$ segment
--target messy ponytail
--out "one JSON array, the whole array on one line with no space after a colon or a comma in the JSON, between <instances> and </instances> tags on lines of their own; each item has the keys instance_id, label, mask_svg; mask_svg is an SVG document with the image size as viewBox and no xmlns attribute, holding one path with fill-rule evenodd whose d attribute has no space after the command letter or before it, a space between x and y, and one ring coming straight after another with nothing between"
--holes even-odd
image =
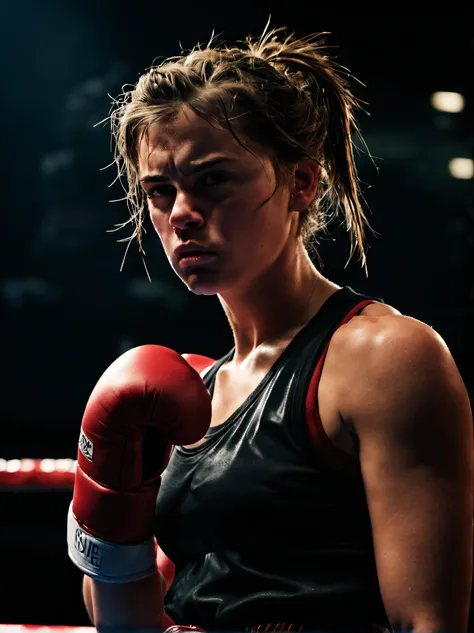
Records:
<instances>
[{"instance_id":1,"label":"messy ponytail","mask_svg":"<svg viewBox=\"0 0 474 633\"><path fill-rule=\"evenodd\" d=\"M125 92L115 100L111 120L119 179L126 180L125 190L133 233L127 240L137 239L141 250L145 200L138 181L138 145L153 123L175 119L185 104L198 115L220 128L229 130L246 150L245 139L255 142L271 155L278 183L282 173L301 161L312 158L320 165L321 177L314 200L300 216L299 233L308 248L317 244L318 236L340 214L350 236L351 246L349 260L357 250L362 265L366 270L365 231L370 227L362 206L353 148L353 134L363 142L354 114L360 105L347 84L348 71L326 55L325 32L298 38L293 34L281 37L284 27L265 32L257 39L250 36L231 48L212 40L204 49L199 45L185 55L175 56L148 70L131 90Z\"/></svg>"}]
</instances>

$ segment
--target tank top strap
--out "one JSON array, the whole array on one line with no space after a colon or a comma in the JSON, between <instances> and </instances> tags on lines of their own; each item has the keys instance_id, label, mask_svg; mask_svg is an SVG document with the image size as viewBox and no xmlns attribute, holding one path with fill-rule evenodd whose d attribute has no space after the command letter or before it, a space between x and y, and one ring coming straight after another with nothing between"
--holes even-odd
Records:
<instances>
[{"instance_id":1,"label":"tank top strap","mask_svg":"<svg viewBox=\"0 0 474 633\"><path fill-rule=\"evenodd\" d=\"M359 314L366 306L375 302L384 303L382 299L358 293L348 286L331 296L332 301L322 322L308 324L305 340L305 359L296 388L295 407L293 411L293 419L305 419L305 433L311 450L327 463L341 471L353 472L360 467L357 460L339 449L330 441L324 429L318 410L317 396L319 384L328 348L332 338L337 329Z\"/></svg>"}]
</instances>

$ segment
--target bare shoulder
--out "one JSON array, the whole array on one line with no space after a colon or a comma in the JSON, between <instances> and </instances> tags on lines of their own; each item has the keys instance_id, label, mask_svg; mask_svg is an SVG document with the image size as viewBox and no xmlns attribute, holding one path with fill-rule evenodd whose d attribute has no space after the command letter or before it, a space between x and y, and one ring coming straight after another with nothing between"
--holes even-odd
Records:
<instances>
[{"instance_id":1,"label":"bare shoulder","mask_svg":"<svg viewBox=\"0 0 474 633\"><path fill-rule=\"evenodd\" d=\"M358 316L353 317L349 322L337 329L332 338L329 346L326 364L337 364L340 370L343 361L345 366L351 356L356 353L361 353L360 345L369 341L371 337L376 336L376 329L384 327L393 320L388 317L402 317L401 312L389 305L375 302L365 307Z\"/></svg>"},{"instance_id":2,"label":"bare shoulder","mask_svg":"<svg viewBox=\"0 0 474 633\"><path fill-rule=\"evenodd\" d=\"M395 308L389 305L384 303L374 302L365 307L357 318L364 317L379 317L383 316L396 315L401 316L401 312Z\"/></svg>"},{"instance_id":3,"label":"bare shoulder","mask_svg":"<svg viewBox=\"0 0 474 633\"><path fill-rule=\"evenodd\" d=\"M467 393L455 362L445 341L432 327L414 318L403 315L392 307L381 304L372 304L337 331L334 342L338 361L344 368L339 391L341 416L356 426L377 416L389 407L399 411L404 410L406 419L422 410L426 413L433 406L448 406L461 399L466 403ZM402 420L404 416L398 415L397 419Z\"/></svg>"},{"instance_id":4,"label":"bare shoulder","mask_svg":"<svg viewBox=\"0 0 474 633\"><path fill-rule=\"evenodd\" d=\"M358 440L360 466L370 516L378 578L386 612L394 630L404 629L407 622L414 631L461 631L466 629L472 572L472 504L473 442L472 416L467 391L448 347L440 335L427 324L382 305L375 304L340 328L335 336L335 357L341 369L336 381L339 413L342 420L349 423Z\"/></svg>"},{"instance_id":5,"label":"bare shoulder","mask_svg":"<svg viewBox=\"0 0 474 633\"><path fill-rule=\"evenodd\" d=\"M335 336L339 350L344 352L344 361L362 363L366 370L377 368L377 364L392 364L405 361L408 353L411 361L429 359L423 355L431 353L439 353L450 356L449 349L440 335L431 327L425 323L412 317L403 315L396 309L385 304L374 303L366 307L360 314L338 329Z\"/></svg>"}]
</instances>

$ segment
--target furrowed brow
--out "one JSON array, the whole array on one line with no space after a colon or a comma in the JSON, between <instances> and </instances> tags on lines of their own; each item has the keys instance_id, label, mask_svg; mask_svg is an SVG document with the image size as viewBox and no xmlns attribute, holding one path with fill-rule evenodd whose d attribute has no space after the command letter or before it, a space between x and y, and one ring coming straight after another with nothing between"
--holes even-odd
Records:
<instances>
[{"instance_id":1,"label":"furrowed brow","mask_svg":"<svg viewBox=\"0 0 474 633\"><path fill-rule=\"evenodd\" d=\"M219 157L190 165L186 172L186 176L193 175L203 171L218 164L235 162L235 159L231 157ZM148 174L139 179L141 184L152 183L167 182L169 178L160 174Z\"/></svg>"}]
</instances>

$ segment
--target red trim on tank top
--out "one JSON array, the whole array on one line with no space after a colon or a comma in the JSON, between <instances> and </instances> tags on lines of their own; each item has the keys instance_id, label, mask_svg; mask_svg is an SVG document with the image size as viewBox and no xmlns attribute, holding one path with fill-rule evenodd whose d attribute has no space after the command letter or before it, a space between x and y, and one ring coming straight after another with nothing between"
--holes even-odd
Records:
<instances>
[{"instance_id":1,"label":"red trim on tank top","mask_svg":"<svg viewBox=\"0 0 474 633\"><path fill-rule=\"evenodd\" d=\"M305 405L306 417L306 423L312 445L318 454L326 461L328 461L339 469L353 472L358 464L358 459L343 451L334 445L326 433L319 415L317 399L318 388L324 363L330 342L329 340L318 362L310 382L307 393ZM345 324L358 314L368 305L375 302L372 300L364 300L355 306L344 318L338 327L340 327Z\"/></svg>"}]
</instances>

